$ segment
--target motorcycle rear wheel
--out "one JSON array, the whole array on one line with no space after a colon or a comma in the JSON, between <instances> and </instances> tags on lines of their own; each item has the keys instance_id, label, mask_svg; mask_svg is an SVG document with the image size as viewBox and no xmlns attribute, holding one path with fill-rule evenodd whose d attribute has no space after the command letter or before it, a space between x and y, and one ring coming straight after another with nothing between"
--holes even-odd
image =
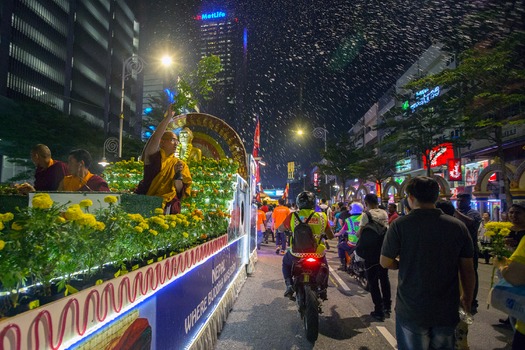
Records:
<instances>
[{"instance_id":1,"label":"motorcycle rear wheel","mask_svg":"<svg viewBox=\"0 0 525 350\"><path fill-rule=\"evenodd\" d=\"M310 286L304 286L305 292L305 311L303 320L306 333L306 337L308 341L313 343L318 339L319 323L319 306L317 296L315 291L311 290Z\"/></svg>"}]
</instances>

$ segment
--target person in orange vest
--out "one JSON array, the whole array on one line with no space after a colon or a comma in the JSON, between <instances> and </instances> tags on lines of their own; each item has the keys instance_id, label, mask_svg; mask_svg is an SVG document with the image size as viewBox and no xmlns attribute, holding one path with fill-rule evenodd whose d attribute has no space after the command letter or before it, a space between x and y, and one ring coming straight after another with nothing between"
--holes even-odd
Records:
<instances>
[{"instance_id":1,"label":"person in orange vest","mask_svg":"<svg viewBox=\"0 0 525 350\"><path fill-rule=\"evenodd\" d=\"M276 248L276 254L280 253L284 254L286 249L286 238L285 233L284 222L290 213L290 209L285 205L285 199L281 198L278 201L278 205L273 211L272 217L273 221L273 226L272 228L275 234Z\"/></svg>"},{"instance_id":2,"label":"person in orange vest","mask_svg":"<svg viewBox=\"0 0 525 350\"><path fill-rule=\"evenodd\" d=\"M263 238L263 232L265 231L266 215L264 211L260 209L262 205L259 202L258 206L257 217L257 249L259 250L261 249L261 245Z\"/></svg>"}]
</instances>

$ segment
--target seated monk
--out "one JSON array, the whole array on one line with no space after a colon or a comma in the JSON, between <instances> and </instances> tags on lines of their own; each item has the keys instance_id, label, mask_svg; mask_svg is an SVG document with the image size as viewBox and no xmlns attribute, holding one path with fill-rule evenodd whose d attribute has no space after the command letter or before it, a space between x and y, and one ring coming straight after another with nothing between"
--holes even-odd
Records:
<instances>
[{"instance_id":1,"label":"seated monk","mask_svg":"<svg viewBox=\"0 0 525 350\"><path fill-rule=\"evenodd\" d=\"M190 195L191 191L190 187L192 180L188 165L183 161L175 157L175 152L178 142L177 136L171 131L165 131L173 116L173 111L170 106L164 118L160 123L150 138L144 150L142 158L144 162L144 178L139 184L135 193L161 197L163 198L163 207L167 214L173 214L180 213L181 207L180 200Z\"/></svg>"},{"instance_id":2,"label":"seated monk","mask_svg":"<svg viewBox=\"0 0 525 350\"><path fill-rule=\"evenodd\" d=\"M107 182L101 177L90 172L89 168L92 162L92 158L89 152L83 149L78 149L70 152L68 158L68 162L67 166L70 174L63 179L59 186L58 191L69 191L73 192L80 191L85 191L110 192Z\"/></svg>"},{"instance_id":3,"label":"seated monk","mask_svg":"<svg viewBox=\"0 0 525 350\"><path fill-rule=\"evenodd\" d=\"M192 143L193 137L193 133L188 127L184 127L179 134L179 144L176 149L175 156L182 160L186 162L200 162L202 158L202 151L198 148L194 147Z\"/></svg>"},{"instance_id":4,"label":"seated monk","mask_svg":"<svg viewBox=\"0 0 525 350\"><path fill-rule=\"evenodd\" d=\"M25 183L17 187L18 191L22 194L27 194L28 192L41 191L56 191L58 188L61 181L68 173L68 171L66 163L52 159L50 149L45 144L36 144L31 151L31 157L32 161L36 167L35 174L35 179L34 186L27 183Z\"/></svg>"}]
</instances>

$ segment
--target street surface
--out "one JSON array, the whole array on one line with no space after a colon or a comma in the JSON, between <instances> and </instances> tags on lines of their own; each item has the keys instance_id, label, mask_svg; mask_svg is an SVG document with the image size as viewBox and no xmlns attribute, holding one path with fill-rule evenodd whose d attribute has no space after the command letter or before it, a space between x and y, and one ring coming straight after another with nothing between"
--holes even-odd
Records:
<instances>
[{"instance_id":1,"label":"street surface","mask_svg":"<svg viewBox=\"0 0 525 350\"><path fill-rule=\"evenodd\" d=\"M393 309L392 317L381 323L368 315L374 308L369 293L365 292L352 277L345 272L337 271L339 262L335 248L337 243L332 239L331 249L327 254L330 270L328 300L323 303L323 313L320 318L320 333L316 344L311 344L306 339L302 323L295 303L283 297L285 286L281 271L282 255L276 255L274 243L262 244L255 270L245 283L221 333L215 348L219 350L272 349L346 349L373 350L396 349L395 330L395 313ZM492 265L485 265L480 258L479 270L480 284L478 298L480 305L478 314L474 316L474 324L470 326L468 338L471 350L510 349L509 343L512 338L512 331L509 326L500 326L497 319L506 317L503 313L492 308L487 310L486 303L489 290ZM393 304L395 308L395 293L397 286L397 271L389 271L392 286Z\"/></svg>"}]
</instances>

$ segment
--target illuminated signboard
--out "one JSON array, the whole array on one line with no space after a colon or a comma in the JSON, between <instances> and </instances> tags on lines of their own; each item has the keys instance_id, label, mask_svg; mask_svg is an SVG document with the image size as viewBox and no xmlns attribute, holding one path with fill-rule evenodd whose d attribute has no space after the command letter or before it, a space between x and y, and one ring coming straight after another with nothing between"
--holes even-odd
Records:
<instances>
[{"instance_id":1,"label":"illuminated signboard","mask_svg":"<svg viewBox=\"0 0 525 350\"><path fill-rule=\"evenodd\" d=\"M319 182L318 173L314 173L313 176L314 186L316 186L316 188L319 184Z\"/></svg>"},{"instance_id":2,"label":"illuminated signboard","mask_svg":"<svg viewBox=\"0 0 525 350\"><path fill-rule=\"evenodd\" d=\"M433 148L432 150L428 151L431 162L431 167L435 167L447 164L448 159L454 158L454 152L452 143L443 143ZM424 169L427 168L424 155L423 158Z\"/></svg>"},{"instance_id":3,"label":"illuminated signboard","mask_svg":"<svg viewBox=\"0 0 525 350\"><path fill-rule=\"evenodd\" d=\"M195 19L198 20L212 20L224 18L226 17L226 13L221 11L214 11L216 12L208 13L204 13L196 16Z\"/></svg>"},{"instance_id":4,"label":"illuminated signboard","mask_svg":"<svg viewBox=\"0 0 525 350\"><path fill-rule=\"evenodd\" d=\"M404 158L404 159L397 161L395 165L396 171L397 173L404 172L412 170L411 163L411 158Z\"/></svg>"},{"instance_id":5,"label":"illuminated signboard","mask_svg":"<svg viewBox=\"0 0 525 350\"><path fill-rule=\"evenodd\" d=\"M448 181L462 181L461 159L457 158L453 158L448 160L448 164L447 165L449 177Z\"/></svg>"},{"instance_id":6,"label":"illuminated signboard","mask_svg":"<svg viewBox=\"0 0 525 350\"><path fill-rule=\"evenodd\" d=\"M418 107L425 104L429 103L429 101L439 96L440 92L440 88L441 87L437 86L435 88L431 90L427 88L419 91L415 93L416 102L413 103L410 107L412 111L412 112Z\"/></svg>"}]
</instances>

